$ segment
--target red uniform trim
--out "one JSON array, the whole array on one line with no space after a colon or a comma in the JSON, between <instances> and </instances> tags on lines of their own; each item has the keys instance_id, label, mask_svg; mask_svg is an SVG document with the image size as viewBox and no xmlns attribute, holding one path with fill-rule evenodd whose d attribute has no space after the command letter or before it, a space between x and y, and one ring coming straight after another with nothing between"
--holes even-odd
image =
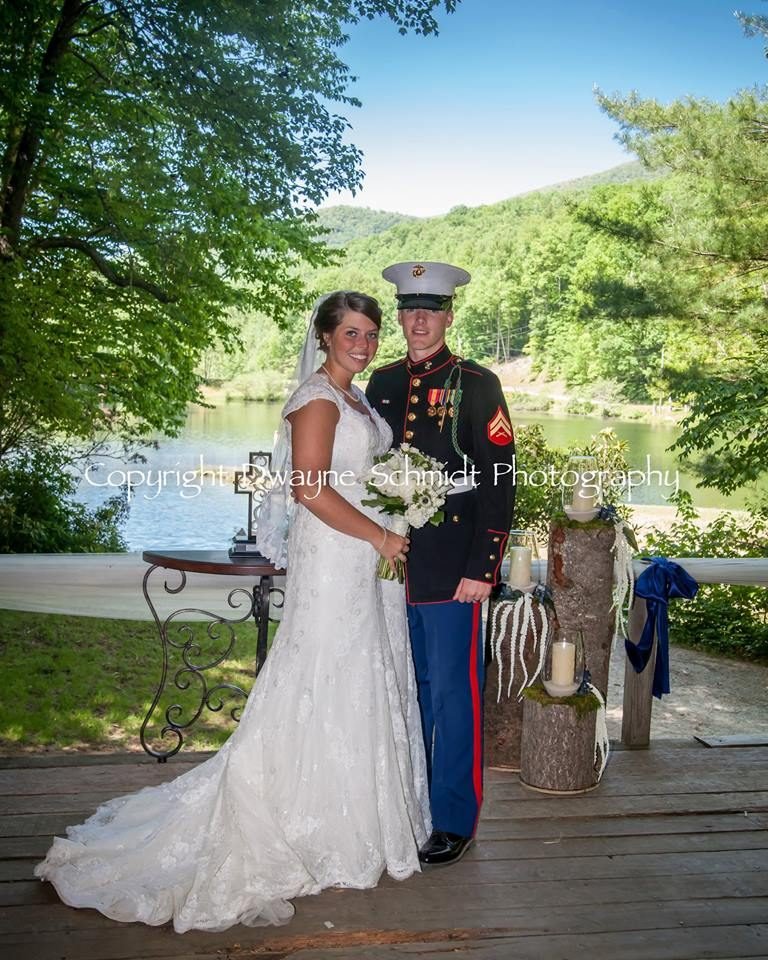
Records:
<instances>
[{"instance_id":1,"label":"red uniform trim","mask_svg":"<svg viewBox=\"0 0 768 960\"><path fill-rule=\"evenodd\" d=\"M495 533L500 535L501 539L499 545L498 562L494 570L494 578L493 583L495 586L498 582L498 577L504 554L505 545L508 538L508 534L497 530L489 530L489 533Z\"/></svg>"},{"instance_id":2,"label":"red uniform trim","mask_svg":"<svg viewBox=\"0 0 768 960\"><path fill-rule=\"evenodd\" d=\"M478 639L481 609L481 603L474 603L473 608L472 633L470 649L469 678L472 704L473 726L473 763L472 767L474 791L478 810L475 825L476 829L483 797L482 760L482 714L477 665L478 653Z\"/></svg>"},{"instance_id":3,"label":"red uniform trim","mask_svg":"<svg viewBox=\"0 0 768 960\"><path fill-rule=\"evenodd\" d=\"M401 358L400 360L392 362L392 363L378 367L372 372L371 376L381 371L392 369L394 367L405 364L407 358Z\"/></svg>"}]
</instances>

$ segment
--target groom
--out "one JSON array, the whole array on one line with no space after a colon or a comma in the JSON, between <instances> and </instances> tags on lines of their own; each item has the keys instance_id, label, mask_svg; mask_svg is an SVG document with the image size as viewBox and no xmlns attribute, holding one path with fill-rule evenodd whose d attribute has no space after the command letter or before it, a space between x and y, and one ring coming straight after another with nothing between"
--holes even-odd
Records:
<instances>
[{"instance_id":1,"label":"groom","mask_svg":"<svg viewBox=\"0 0 768 960\"><path fill-rule=\"evenodd\" d=\"M452 299L456 287L470 282L468 272L448 264L422 261L394 264L383 271L383 277L395 285L399 320L408 346L407 357L373 372L367 388L368 400L391 426L395 445L406 442L445 463L448 474L467 474L447 496L444 523L411 531L406 577L409 627L427 755L433 833L418 855L424 865L448 864L459 860L473 840L482 800L482 692L484 675L481 607L498 578L514 505L514 439L505 400L497 377L489 369L454 355L445 342L446 332L453 322Z\"/></svg>"}]
</instances>

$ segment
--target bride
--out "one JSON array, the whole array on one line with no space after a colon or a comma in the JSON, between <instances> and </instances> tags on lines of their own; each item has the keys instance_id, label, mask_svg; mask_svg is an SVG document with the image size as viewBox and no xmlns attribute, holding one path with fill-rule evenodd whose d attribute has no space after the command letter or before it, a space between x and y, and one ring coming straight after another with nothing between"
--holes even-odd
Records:
<instances>
[{"instance_id":1,"label":"bride","mask_svg":"<svg viewBox=\"0 0 768 960\"><path fill-rule=\"evenodd\" d=\"M175 930L222 930L237 924L285 924L295 912L289 900L330 887L375 887L383 871L400 880L419 870L418 850L430 831L424 752L407 633L403 588L375 577L377 556L405 559L409 541L384 528L375 511L360 504L365 492L357 479L370 468L373 456L390 448L390 428L370 407L351 379L368 366L377 351L381 314L377 301L363 294L337 291L321 301L314 311L303 355L311 370L315 344L326 353L323 364L300 384L283 408L283 461L293 468L294 489L276 488L266 497L259 523L261 549L276 563L284 562L286 532L289 558L283 619L270 653L252 689L237 729L217 755L171 782L108 802L83 824L68 829L68 838L56 838L35 874L53 883L65 904L94 908L116 920L162 924L172 919Z\"/></svg>"}]
</instances>

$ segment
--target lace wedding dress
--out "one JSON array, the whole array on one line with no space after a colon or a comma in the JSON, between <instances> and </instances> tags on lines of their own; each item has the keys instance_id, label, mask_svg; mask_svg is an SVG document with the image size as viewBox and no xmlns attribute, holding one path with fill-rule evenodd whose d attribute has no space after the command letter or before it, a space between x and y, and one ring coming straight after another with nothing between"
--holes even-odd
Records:
<instances>
[{"instance_id":1,"label":"lace wedding dress","mask_svg":"<svg viewBox=\"0 0 768 960\"><path fill-rule=\"evenodd\" d=\"M171 782L105 803L86 823L68 829L68 839L57 838L35 874L53 883L64 903L95 908L113 919L158 925L172 919L178 933L191 929L222 930L237 923L252 925L285 923L295 912L288 900L333 886L363 888L375 886L383 871L400 880L419 870L418 849L430 831L424 754L401 586L375 578L376 552L368 543L334 531L302 507L296 507L291 527L284 616L271 650L231 738L214 757ZM322 375L316 373L298 388L283 410L287 414L317 397L334 400L340 411L330 469L361 476L392 441L389 429L379 415L367 416L353 409ZM357 482L336 489L358 507L364 490Z\"/></svg>"}]
</instances>

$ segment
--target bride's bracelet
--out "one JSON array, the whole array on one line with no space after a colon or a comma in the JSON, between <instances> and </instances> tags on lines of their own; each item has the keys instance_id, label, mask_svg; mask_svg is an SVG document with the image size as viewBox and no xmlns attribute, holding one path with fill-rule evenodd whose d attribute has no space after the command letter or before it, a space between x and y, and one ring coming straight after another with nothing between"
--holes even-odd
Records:
<instances>
[{"instance_id":1,"label":"bride's bracelet","mask_svg":"<svg viewBox=\"0 0 768 960\"><path fill-rule=\"evenodd\" d=\"M382 526L383 533L383 537L378 547L376 548L377 552L381 552L386 542L388 532L387 528Z\"/></svg>"}]
</instances>

